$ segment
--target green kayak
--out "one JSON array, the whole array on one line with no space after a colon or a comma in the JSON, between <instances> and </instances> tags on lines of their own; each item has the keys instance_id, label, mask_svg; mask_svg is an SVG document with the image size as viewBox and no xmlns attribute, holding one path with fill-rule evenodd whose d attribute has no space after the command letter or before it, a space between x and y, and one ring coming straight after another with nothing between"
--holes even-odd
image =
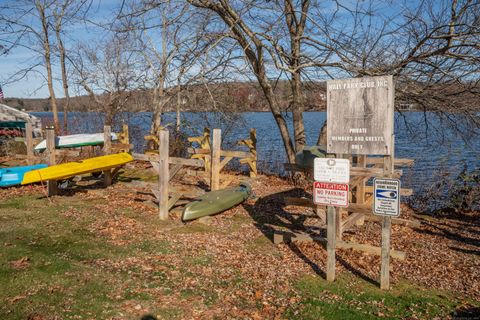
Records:
<instances>
[{"instance_id":1,"label":"green kayak","mask_svg":"<svg viewBox=\"0 0 480 320\"><path fill-rule=\"evenodd\" d=\"M246 183L241 183L239 186L208 192L197 198L186 206L183 211L182 217L182 221L188 221L222 212L235 206L241 203L248 198L251 192L251 186Z\"/></svg>"},{"instance_id":2,"label":"green kayak","mask_svg":"<svg viewBox=\"0 0 480 320\"><path fill-rule=\"evenodd\" d=\"M322 146L306 146L303 150L297 153L295 157L296 163L298 165L304 167L313 167L315 158L325 158L327 153L326 152L325 148Z\"/></svg>"}]
</instances>

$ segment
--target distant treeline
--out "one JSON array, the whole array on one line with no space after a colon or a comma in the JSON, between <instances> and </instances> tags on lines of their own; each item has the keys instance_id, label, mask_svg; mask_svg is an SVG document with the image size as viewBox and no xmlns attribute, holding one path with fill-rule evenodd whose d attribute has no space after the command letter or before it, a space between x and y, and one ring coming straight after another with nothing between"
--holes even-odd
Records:
<instances>
[{"instance_id":1,"label":"distant treeline","mask_svg":"<svg viewBox=\"0 0 480 320\"><path fill-rule=\"evenodd\" d=\"M212 111L235 112L262 111L270 111L264 96L259 86L254 82L231 82L225 83L202 85L192 85L182 88L179 97L174 96L167 102L165 112L173 112L177 110L177 104L180 104L180 111ZM304 83L305 105L306 111L325 111L326 105L326 90L325 81L315 83ZM132 91L128 99L126 110L133 112L152 111L153 107L153 93L151 89ZM9 106L30 111L51 111L49 99L8 98L4 101ZM276 98L284 110L288 110L291 102L291 87L287 81L278 81L275 88ZM70 97L70 111L103 111L97 109L89 95ZM64 103L64 99L57 98L60 106Z\"/></svg>"}]
</instances>

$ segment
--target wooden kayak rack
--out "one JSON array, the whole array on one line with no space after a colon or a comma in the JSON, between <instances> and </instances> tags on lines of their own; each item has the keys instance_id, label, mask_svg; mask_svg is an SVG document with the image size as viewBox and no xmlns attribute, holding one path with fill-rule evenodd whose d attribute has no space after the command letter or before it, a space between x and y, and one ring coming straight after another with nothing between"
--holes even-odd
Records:
<instances>
[{"instance_id":1,"label":"wooden kayak rack","mask_svg":"<svg viewBox=\"0 0 480 320\"><path fill-rule=\"evenodd\" d=\"M221 129L213 129L213 136L211 142L210 130L205 128L203 136L197 137L189 137L188 141L193 144L198 144L199 148L192 147L187 149L190 154L190 159L169 156L169 130L160 130L158 139L153 139L149 136L149 140L154 140L158 145L158 154L132 154L135 160L150 162L159 175L158 189L151 189L159 202L159 215L160 219L164 220L168 219L168 212L177 202L183 195L179 193L169 193L169 182L184 166L203 168L205 172L211 190L216 190L220 189L220 173L227 163L234 158L240 158L240 163L247 163L250 168L250 176L255 178L257 173L256 158L256 136L255 129L251 129L250 134L250 139L240 140L238 144L243 144L249 148L249 152L241 151L221 150Z\"/></svg>"},{"instance_id":2,"label":"wooden kayak rack","mask_svg":"<svg viewBox=\"0 0 480 320\"><path fill-rule=\"evenodd\" d=\"M242 164L247 164L249 167L249 173L251 178L255 178L257 175L257 146L256 129L252 128L251 127L248 139L242 139L237 142L237 145L246 146L250 151L226 150L221 150L221 133L220 129L214 129L214 131L212 143L210 143L210 128L205 128L202 136L193 137L189 137L188 140L193 145L187 151L190 153L192 158L196 158L203 159L207 164L206 168L208 168L210 161L214 162L213 159L216 158L215 162L219 166L218 170L220 171L234 158L240 158L239 162ZM216 131L219 136L214 136Z\"/></svg>"},{"instance_id":3,"label":"wooden kayak rack","mask_svg":"<svg viewBox=\"0 0 480 320\"><path fill-rule=\"evenodd\" d=\"M46 146L46 150L42 154L35 152L34 148L33 129L31 124L27 122L25 133L26 155L16 155L16 158L25 159L28 165L45 162L50 166L61 163L67 157L92 157L95 153L95 146L90 146L70 148L65 148L57 149L55 145L56 140L54 127L49 127L45 128ZM111 141L111 126L104 126L104 144L101 150L101 155L107 155L122 152L129 152L133 146L129 141L129 134L128 125L123 123L122 132L117 133L118 141ZM108 186L112 184L112 179L118 168L104 171L104 186ZM49 196L58 194L57 181L48 181L47 183Z\"/></svg>"},{"instance_id":4,"label":"wooden kayak rack","mask_svg":"<svg viewBox=\"0 0 480 320\"><path fill-rule=\"evenodd\" d=\"M373 215L372 210L373 198L373 187L366 184L371 178L384 176L391 166L392 176L398 178L402 177L403 171L398 167L409 166L413 165L414 160L410 159L395 159L389 156L381 157L362 155L350 155L349 158L351 164L350 171L351 179L350 177L349 206L346 208L335 208L335 230L337 247L358 250L371 254L380 255L382 248L366 244L361 244L354 242L348 242L343 240L343 232L350 229L354 226L361 226L366 221L378 222L382 220L381 217ZM326 245L327 239L316 234L298 233L279 232L274 234L274 243L294 241L316 241ZM326 216L326 207L314 205L312 198L296 198L290 197L285 199L286 206L299 206L313 209L317 216L322 220L324 224L328 223ZM284 164L286 171L303 172L308 179L313 180L313 168L300 166L293 164ZM416 227L420 226L420 222L416 220L409 220L398 218L391 218L392 224L398 224L410 227ZM406 256L404 252L396 250L391 250L390 255L392 258L404 260ZM401 188L401 195L408 196L414 194L412 189ZM338 158L343 158L343 155L337 155Z\"/></svg>"}]
</instances>

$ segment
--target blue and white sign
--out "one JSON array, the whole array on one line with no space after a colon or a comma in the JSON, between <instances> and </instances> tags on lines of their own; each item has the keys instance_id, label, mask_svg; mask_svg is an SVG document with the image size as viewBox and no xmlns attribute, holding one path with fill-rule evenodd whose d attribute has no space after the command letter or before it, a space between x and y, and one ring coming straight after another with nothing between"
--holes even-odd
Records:
<instances>
[{"instance_id":1,"label":"blue and white sign","mask_svg":"<svg viewBox=\"0 0 480 320\"><path fill-rule=\"evenodd\" d=\"M377 215L386 216L394 216L396 217L400 215L400 191L401 185L400 180L396 179L388 178L375 178L373 182L374 184L374 200L373 213Z\"/></svg>"}]
</instances>

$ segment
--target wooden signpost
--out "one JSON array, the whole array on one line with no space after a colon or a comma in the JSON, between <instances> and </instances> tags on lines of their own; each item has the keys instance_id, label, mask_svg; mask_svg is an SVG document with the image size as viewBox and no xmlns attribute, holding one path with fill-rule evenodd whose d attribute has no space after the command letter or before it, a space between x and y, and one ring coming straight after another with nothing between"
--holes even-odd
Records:
<instances>
[{"instance_id":1,"label":"wooden signpost","mask_svg":"<svg viewBox=\"0 0 480 320\"><path fill-rule=\"evenodd\" d=\"M327 205L327 271L326 275L327 281L335 281L335 275L336 253L335 254L337 233L336 213L335 207L344 207L348 206L348 183L350 179L350 165L348 159L322 158L316 158L314 161L314 187L313 194L315 205Z\"/></svg>"},{"instance_id":2,"label":"wooden signpost","mask_svg":"<svg viewBox=\"0 0 480 320\"><path fill-rule=\"evenodd\" d=\"M394 173L394 85L392 76L380 76L327 81L327 152L337 154L364 155L384 155L383 165L383 177L392 177ZM390 288L389 270L391 223L391 216L382 216L382 223L381 264L380 287L385 290ZM361 179L355 186L357 191L365 189L365 179ZM360 157L361 167L365 166L365 160ZM360 200L364 201L361 195Z\"/></svg>"}]
</instances>

